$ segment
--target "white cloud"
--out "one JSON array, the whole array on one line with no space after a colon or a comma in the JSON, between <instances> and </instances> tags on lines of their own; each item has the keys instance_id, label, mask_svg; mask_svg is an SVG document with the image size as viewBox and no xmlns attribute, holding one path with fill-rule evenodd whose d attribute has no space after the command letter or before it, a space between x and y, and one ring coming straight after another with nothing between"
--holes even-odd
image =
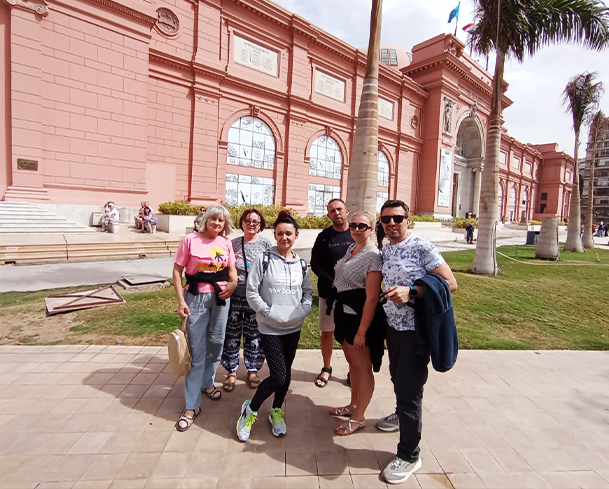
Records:
<instances>
[{"instance_id":1,"label":"white cloud","mask_svg":"<svg viewBox=\"0 0 609 489\"><path fill-rule=\"evenodd\" d=\"M523 142L537 143L558 142L561 150L572 155L574 140L571 117L561 102L562 92L569 78L585 71L598 71L598 80L602 81L609 93L609 55L607 51L601 52L590 51L576 45L559 45L545 48L522 64L512 62L506 63L505 78L509 85L507 94L515 103L504 112L505 124L511 135ZM458 4L458 0L410 0L406 2L398 0L384 0L382 42L404 46L409 51L412 46L444 32L454 33L455 23L447 24L450 11ZM326 31L356 47L366 47L368 42L371 0L274 0L277 4L303 17ZM461 0L458 38L465 42L466 35L460 27L473 21L473 1ZM605 94L600 108L609 114L609 94ZM493 70L492 58L488 68ZM587 135L587 128L581 132Z\"/></svg>"}]
</instances>

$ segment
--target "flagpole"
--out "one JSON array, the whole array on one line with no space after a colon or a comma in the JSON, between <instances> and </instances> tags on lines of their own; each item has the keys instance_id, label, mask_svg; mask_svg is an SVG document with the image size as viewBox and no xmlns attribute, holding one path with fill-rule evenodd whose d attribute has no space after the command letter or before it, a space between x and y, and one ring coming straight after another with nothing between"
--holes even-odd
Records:
<instances>
[{"instance_id":1,"label":"flagpole","mask_svg":"<svg viewBox=\"0 0 609 489\"><path fill-rule=\"evenodd\" d=\"M458 14L456 17L455 30L454 35L456 38L458 24L459 16ZM460 3L459 1L458 7L460 10Z\"/></svg>"}]
</instances>

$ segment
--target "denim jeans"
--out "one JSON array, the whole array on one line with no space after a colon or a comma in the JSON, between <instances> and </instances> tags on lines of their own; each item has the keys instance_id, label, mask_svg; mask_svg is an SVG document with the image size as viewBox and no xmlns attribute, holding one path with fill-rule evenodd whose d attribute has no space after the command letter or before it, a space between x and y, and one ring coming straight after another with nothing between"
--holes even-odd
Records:
<instances>
[{"instance_id":1,"label":"denim jeans","mask_svg":"<svg viewBox=\"0 0 609 489\"><path fill-rule=\"evenodd\" d=\"M191 369L185 377L185 395L186 409L193 410L201 406L201 388L208 389L213 385L216 371L219 364L222 352L230 300L226 300L226 306L217 306L215 293L201 293L196 296L185 290L184 297L191 313L186 325L191 355Z\"/></svg>"},{"instance_id":2,"label":"denim jeans","mask_svg":"<svg viewBox=\"0 0 609 489\"><path fill-rule=\"evenodd\" d=\"M391 327L387 327L387 345L390 363L389 368L397 403L396 412L399 418L400 438L397 448L397 456L408 462L414 462L418 459L420 450L419 445L421 438L423 389L428 377L428 371L429 355L423 356L416 353L417 348L415 331L398 331Z\"/></svg>"}]
</instances>

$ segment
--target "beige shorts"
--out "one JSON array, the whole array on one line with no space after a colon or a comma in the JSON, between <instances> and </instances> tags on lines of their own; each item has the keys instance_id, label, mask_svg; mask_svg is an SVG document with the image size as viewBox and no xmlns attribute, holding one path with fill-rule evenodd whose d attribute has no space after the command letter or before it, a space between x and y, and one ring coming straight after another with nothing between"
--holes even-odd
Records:
<instances>
[{"instance_id":1,"label":"beige shorts","mask_svg":"<svg viewBox=\"0 0 609 489\"><path fill-rule=\"evenodd\" d=\"M329 332L334 331L335 327L334 322L334 308L330 315L326 315L326 299L319 297L319 329L322 331Z\"/></svg>"}]
</instances>

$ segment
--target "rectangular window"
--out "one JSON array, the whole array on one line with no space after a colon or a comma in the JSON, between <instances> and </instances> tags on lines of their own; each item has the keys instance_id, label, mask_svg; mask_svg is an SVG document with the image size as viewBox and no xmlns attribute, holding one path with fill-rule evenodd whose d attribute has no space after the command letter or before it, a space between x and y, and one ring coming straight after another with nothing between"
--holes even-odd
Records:
<instances>
[{"instance_id":1,"label":"rectangular window","mask_svg":"<svg viewBox=\"0 0 609 489\"><path fill-rule=\"evenodd\" d=\"M514 157L512 159L512 163L511 168L517 170L521 169L520 168L520 162L521 162L520 158Z\"/></svg>"},{"instance_id":2,"label":"rectangular window","mask_svg":"<svg viewBox=\"0 0 609 489\"><path fill-rule=\"evenodd\" d=\"M506 165L507 159L507 154L503 152L501 152L500 155L500 164Z\"/></svg>"},{"instance_id":3,"label":"rectangular window","mask_svg":"<svg viewBox=\"0 0 609 489\"><path fill-rule=\"evenodd\" d=\"M545 213L546 207L548 205L544 203L540 205L540 213Z\"/></svg>"},{"instance_id":4,"label":"rectangular window","mask_svg":"<svg viewBox=\"0 0 609 489\"><path fill-rule=\"evenodd\" d=\"M389 60L389 64L392 66L397 66L398 64L397 56L396 51L395 49L390 49L389 52L390 57Z\"/></svg>"},{"instance_id":5,"label":"rectangular window","mask_svg":"<svg viewBox=\"0 0 609 489\"><path fill-rule=\"evenodd\" d=\"M381 62L384 64L389 64L389 50L385 48L384 48L382 49L381 50Z\"/></svg>"},{"instance_id":6,"label":"rectangular window","mask_svg":"<svg viewBox=\"0 0 609 489\"><path fill-rule=\"evenodd\" d=\"M529 161L525 162L524 171L527 174L531 174L532 172L532 165Z\"/></svg>"},{"instance_id":7,"label":"rectangular window","mask_svg":"<svg viewBox=\"0 0 609 489\"><path fill-rule=\"evenodd\" d=\"M544 192L545 193L541 193L541 201L547 201L548 194Z\"/></svg>"},{"instance_id":8,"label":"rectangular window","mask_svg":"<svg viewBox=\"0 0 609 489\"><path fill-rule=\"evenodd\" d=\"M233 206L248 204L249 205L273 205L274 197L274 179L247 175L239 175L226 173L226 204Z\"/></svg>"}]
</instances>

